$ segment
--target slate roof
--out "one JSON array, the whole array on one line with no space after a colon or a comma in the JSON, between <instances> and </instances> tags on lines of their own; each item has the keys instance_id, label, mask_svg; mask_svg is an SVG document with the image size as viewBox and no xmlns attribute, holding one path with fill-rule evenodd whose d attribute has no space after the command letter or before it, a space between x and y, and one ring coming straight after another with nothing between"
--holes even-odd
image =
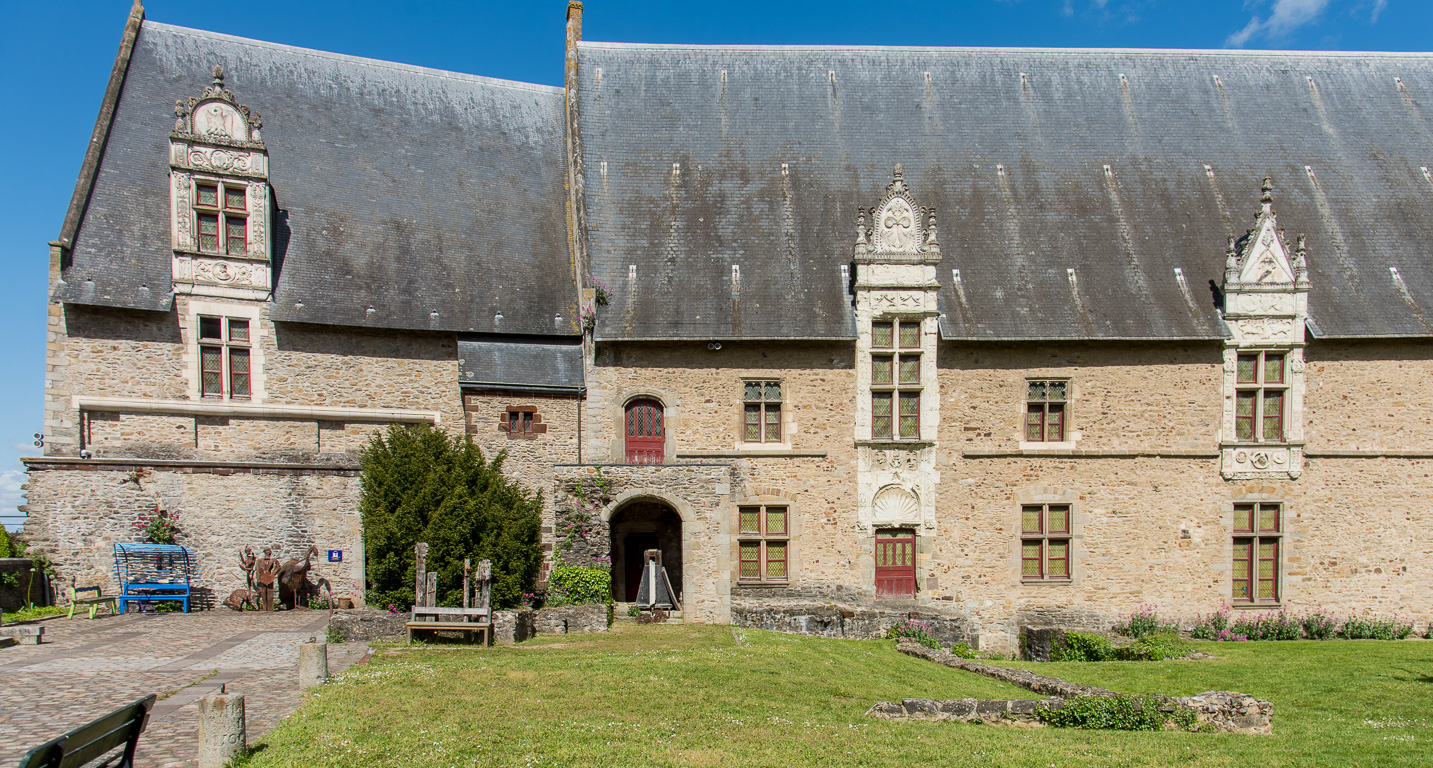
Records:
<instances>
[{"instance_id":1,"label":"slate roof","mask_svg":"<svg viewBox=\"0 0 1433 768\"><path fill-rule=\"evenodd\" d=\"M172 301L167 154L175 99L201 95L213 64L224 65L227 85L240 101L263 115L275 202L282 212L275 223L275 250L280 260L273 315L276 320L372 327L535 334L577 334L577 295L567 241L563 93L560 88L511 82L301 49L144 21L135 45L91 196L79 226L59 297L68 302L165 311Z\"/></svg>"},{"instance_id":2,"label":"slate roof","mask_svg":"<svg viewBox=\"0 0 1433 768\"><path fill-rule=\"evenodd\" d=\"M459 339L460 385L474 387L577 391L584 386L581 343Z\"/></svg>"},{"instance_id":3,"label":"slate roof","mask_svg":"<svg viewBox=\"0 0 1433 768\"><path fill-rule=\"evenodd\" d=\"M597 325L598 338L848 338L854 335L850 299L839 268L851 261L857 207L877 203L899 162L918 202L937 208L944 259L939 270L943 336L954 339L1215 339L1224 336L1210 287L1222 278L1226 237L1243 235L1254 221L1262 177L1274 177L1276 210L1290 238L1307 233L1313 330L1327 337L1430 335L1433 283L1427 252L1433 234L1433 131L1433 57L1414 54L1323 54L1263 52L667 46L581 42L578 73L593 276L614 294ZM732 286L732 265L740 266L740 289ZM1390 275L1397 266L1407 290Z\"/></svg>"}]
</instances>

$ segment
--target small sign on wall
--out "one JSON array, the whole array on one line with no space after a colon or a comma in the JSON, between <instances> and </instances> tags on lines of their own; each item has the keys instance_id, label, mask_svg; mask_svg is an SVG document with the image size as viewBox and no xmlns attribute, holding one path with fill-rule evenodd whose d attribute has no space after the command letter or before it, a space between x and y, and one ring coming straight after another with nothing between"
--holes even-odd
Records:
<instances>
[{"instance_id":1,"label":"small sign on wall","mask_svg":"<svg viewBox=\"0 0 1433 768\"><path fill-rule=\"evenodd\" d=\"M343 562L343 550L328 550L328 562Z\"/></svg>"}]
</instances>

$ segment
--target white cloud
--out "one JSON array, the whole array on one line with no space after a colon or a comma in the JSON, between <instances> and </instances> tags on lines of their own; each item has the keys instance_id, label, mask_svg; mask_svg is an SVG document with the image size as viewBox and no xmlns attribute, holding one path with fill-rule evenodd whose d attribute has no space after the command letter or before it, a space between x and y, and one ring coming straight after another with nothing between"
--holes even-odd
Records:
<instances>
[{"instance_id":1,"label":"white cloud","mask_svg":"<svg viewBox=\"0 0 1433 768\"><path fill-rule=\"evenodd\" d=\"M20 513L15 508L23 502L21 486L27 479L26 473L19 470L0 471L0 518L9 520L12 515L19 517Z\"/></svg>"},{"instance_id":2,"label":"white cloud","mask_svg":"<svg viewBox=\"0 0 1433 768\"><path fill-rule=\"evenodd\" d=\"M1385 8L1387 4L1387 0L1375 0L1370 20L1371 24L1377 22L1382 12Z\"/></svg>"},{"instance_id":3,"label":"white cloud","mask_svg":"<svg viewBox=\"0 0 1433 768\"><path fill-rule=\"evenodd\" d=\"M1241 47L1258 35L1273 39L1284 37L1298 28L1314 22L1328 6L1330 0L1275 0L1270 14L1266 20L1254 15L1245 27L1226 38L1225 45L1231 47ZM1376 0L1382 5L1387 0ZM1375 8L1375 14L1382 8Z\"/></svg>"}]
</instances>

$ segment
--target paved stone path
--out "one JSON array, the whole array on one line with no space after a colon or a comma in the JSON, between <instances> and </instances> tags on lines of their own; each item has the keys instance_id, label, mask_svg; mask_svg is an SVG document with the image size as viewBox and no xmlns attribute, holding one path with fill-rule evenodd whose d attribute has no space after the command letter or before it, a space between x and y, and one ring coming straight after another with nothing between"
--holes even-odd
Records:
<instances>
[{"instance_id":1,"label":"paved stone path","mask_svg":"<svg viewBox=\"0 0 1433 768\"><path fill-rule=\"evenodd\" d=\"M45 644L0 648L0 766L15 765L27 749L152 692L160 696L139 746L137 764L142 768L185 768L196 765L198 699L226 685L228 692L245 694L248 738L252 744L298 706L302 698L297 686L298 645L312 637L323 638L327 612L299 610L266 615L249 612L241 614L226 610L193 613L135 614L68 619L62 617L45 620ZM336 674L364 657L368 649L364 642L328 646L329 674Z\"/></svg>"}]
</instances>

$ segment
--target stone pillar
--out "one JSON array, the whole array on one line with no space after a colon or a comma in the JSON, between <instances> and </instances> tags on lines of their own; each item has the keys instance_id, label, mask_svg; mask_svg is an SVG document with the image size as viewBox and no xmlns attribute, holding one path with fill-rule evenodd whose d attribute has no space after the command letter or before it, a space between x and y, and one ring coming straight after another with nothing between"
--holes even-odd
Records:
<instances>
[{"instance_id":1,"label":"stone pillar","mask_svg":"<svg viewBox=\"0 0 1433 768\"><path fill-rule=\"evenodd\" d=\"M327 651L326 643L307 642L300 646L298 665L299 685L300 689L304 690L324 684L328 679Z\"/></svg>"},{"instance_id":2,"label":"stone pillar","mask_svg":"<svg viewBox=\"0 0 1433 768\"><path fill-rule=\"evenodd\" d=\"M226 695L222 686L220 693L202 697L198 703L199 720L198 725L198 768L223 768L246 751L245 706L244 695Z\"/></svg>"}]
</instances>

